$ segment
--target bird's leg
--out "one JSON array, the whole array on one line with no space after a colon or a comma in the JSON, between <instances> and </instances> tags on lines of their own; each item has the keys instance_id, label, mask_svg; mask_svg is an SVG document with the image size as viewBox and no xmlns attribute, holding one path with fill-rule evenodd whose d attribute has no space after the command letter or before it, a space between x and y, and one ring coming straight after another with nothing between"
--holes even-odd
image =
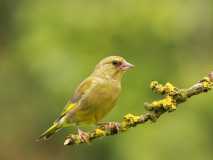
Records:
<instances>
[{"instance_id":1,"label":"bird's leg","mask_svg":"<svg viewBox=\"0 0 213 160\"><path fill-rule=\"evenodd\" d=\"M112 131L116 133L119 132L120 128L120 124L117 122L109 122L109 127L111 130Z\"/></svg>"},{"instance_id":2,"label":"bird's leg","mask_svg":"<svg viewBox=\"0 0 213 160\"><path fill-rule=\"evenodd\" d=\"M83 131L82 130L78 128L78 134L81 141L84 142L89 143L90 139L88 138L90 138L88 133Z\"/></svg>"},{"instance_id":3,"label":"bird's leg","mask_svg":"<svg viewBox=\"0 0 213 160\"><path fill-rule=\"evenodd\" d=\"M113 132L117 133L120 129L120 124L117 122L98 122L97 125L100 126L105 126L106 128L107 129L108 129Z\"/></svg>"}]
</instances>

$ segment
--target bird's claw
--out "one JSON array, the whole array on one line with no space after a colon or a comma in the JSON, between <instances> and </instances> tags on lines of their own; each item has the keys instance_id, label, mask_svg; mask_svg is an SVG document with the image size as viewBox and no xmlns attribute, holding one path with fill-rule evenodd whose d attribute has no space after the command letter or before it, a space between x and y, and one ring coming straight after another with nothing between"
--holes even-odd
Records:
<instances>
[{"instance_id":1,"label":"bird's claw","mask_svg":"<svg viewBox=\"0 0 213 160\"><path fill-rule=\"evenodd\" d=\"M109 122L106 128L109 129L111 129L109 130L113 133L118 133L120 129L120 124L117 122Z\"/></svg>"},{"instance_id":2,"label":"bird's claw","mask_svg":"<svg viewBox=\"0 0 213 160\"><path fill-rule=\"evenodd\" d=\"M88 133L83 131L78 128L78 134L81 142L89 143L90 141L90 137Z\"/></svg>"}]
</instances>

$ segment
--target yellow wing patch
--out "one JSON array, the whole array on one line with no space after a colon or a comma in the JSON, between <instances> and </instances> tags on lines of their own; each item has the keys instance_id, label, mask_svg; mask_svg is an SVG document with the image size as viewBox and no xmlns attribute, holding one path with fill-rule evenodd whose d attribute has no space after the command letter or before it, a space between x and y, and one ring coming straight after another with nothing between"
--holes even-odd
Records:
<instances>
[{"instance_id":1,"label":"yellow wing patch","mask_svg":"<svg viewBox=\"0 0 213 160\"><path fill-rule=\"evenodd\" d=\"M73 109L74 107L75 109L76 104L74 103L70 103L66 105L66 106L61 114L62 117L64 115Z\"/></svg>"},{"instance_id":2,"label":"yellow wing patch","mask_svg":"<svg viewBox=\"0 0 213 160\"><path fill-rule=\"evenodd\" d=\"M61 120L61 118L65 116L68 112L72 110L76 107L76 103L68 103L65 107L63 111L61 112L60 116L56 119L54 123L56 123Z\"/></svg>"}]
</instances>

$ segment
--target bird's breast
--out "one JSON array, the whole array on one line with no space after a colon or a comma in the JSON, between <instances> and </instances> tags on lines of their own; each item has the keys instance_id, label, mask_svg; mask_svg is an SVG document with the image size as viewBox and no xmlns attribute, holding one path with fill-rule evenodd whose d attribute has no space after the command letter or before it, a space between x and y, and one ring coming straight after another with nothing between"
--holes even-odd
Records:
<instances>
[{"instance_id":1,"label":"bird's breast","mask_svg":"<svg viewBox=\"0 0 213 160\"><path fill-rule=\"evenodd\" d=\"M89 99L87 100L93 104L90 104L96 107L101 107L102 105L102 108L109 105L109 106L113 104L118 98L120 93L120 87L118 86L115 85L117 84L110 83L104 82L106 83L98 84L98 85L94 90L92 94L91 94L89 98L91 99L90 101Z\"/></svg>"},{"instance_id":2,"label":"bird's breast","mask_svg":"<svg viewBox=\"0 0 213 160\"><path fill-rule=\"evenodd\" d=\"M88 121L92 122L96 122L95 123L101 120L107 113L111 111L111 109L115 106L116 102L117 101L121 91L121 88L120 83L107 81L100 81L94 89L82 103L81 105L83 105L82 110L80 111L82 115L85 115L82 117L87 117Z\"/></svg>"},{"instance_id":3,"label":"bird's breast","mask_svg":"<svg viewBox=\"0 0 213 160\"><path fill-rule=\"evenodd\" d=\"M97 98L96 99L93 104L95 112L95 120L98 121L102 119L107 113L111 111L111 110L115 105L117 101L120 94L121 89L120 84L113 82L107 82L105 83L100 85L100 88L98 90L96 95L93 96Z\"/></svg>"}]
</instances>

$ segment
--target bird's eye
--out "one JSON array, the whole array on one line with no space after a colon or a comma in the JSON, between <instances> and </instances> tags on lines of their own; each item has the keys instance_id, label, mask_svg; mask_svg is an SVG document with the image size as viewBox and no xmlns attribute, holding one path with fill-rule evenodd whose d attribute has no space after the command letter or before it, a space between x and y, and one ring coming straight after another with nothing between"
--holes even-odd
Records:
<instances>
[{"instance_id":1,"label":"bird's eye","mask_svg":"<svg viewBox=\"0 0 213 160\"><path fill-rule=\"evenodd\" d=\"M119 62L115 60L111 62L113 63L112 64L116 66L117 64L118 66Z\"/></svg>"}]
</instances>

